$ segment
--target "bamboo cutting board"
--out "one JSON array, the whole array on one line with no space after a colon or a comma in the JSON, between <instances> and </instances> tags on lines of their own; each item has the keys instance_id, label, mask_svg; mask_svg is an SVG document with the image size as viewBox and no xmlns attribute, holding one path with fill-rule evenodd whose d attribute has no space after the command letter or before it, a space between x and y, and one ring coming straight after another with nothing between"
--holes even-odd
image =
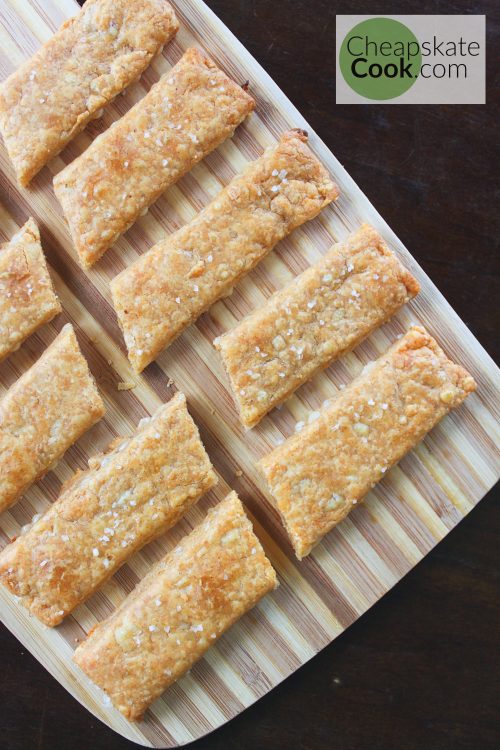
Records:
<instances>
[{"instance_id":1,"label":"bamboo cutting board","mask_svg":"<svg viewBox=\"0 0 500 750\"><path fill-rule=\"evenodd\" d=\"M61 483L113 438L126 433L178 389L183 390L221 481L176 528L132 559L106 586L55 630L46 629L2 590L0 619L78 701L121 735L149 747L175 747L202 736L248 707L334 639L397 582L467 514L497 480L499 471L498 369L327 148L261 68L201 0L175 0L182 27L176 39L128 91L33 180L30 190L18 190L4 148L0 146L0 239L6 241L31 214L38 222L64 312L0 365L0 396L39 356L67 320L72 322L106 402L107 416L68 451L64 459L15 506L0 517L0 547L56 499ZM412 321L424 324L452 357L469 369L478 383L478 392L446 419L370 493L369 497L300 564L294 557L279 520L264 493L254 463L294 430L294 425L356 375L367 361L379 355ZM339 201L285 241L224 299L190 328L139 377L129 367L110 300L108 281L160 238L188 221L246 164L290 126L309 130L310 144L343 191ZM227 633L185 677L158 699L139 725L128 723L70 661L72 650L90 627L109 614L153 564L203 517L208 507L224 497L229 487L236 489L252 515L256 529L279 576L281 586ZM79 269L51 183L53 175L85 149L93 138L128 109L192 45L204 47L237 82L249 79L258 109L233 137L165 194L88 274ZM334 240L340 240L366 220L378 228L423 286L418 298L355 351L304 386L284 405L248 434L240 427L220 362L210 342L320 256ZM79 8L73 0L0 0L0 80L5 78ZM118 391L119 381L134 381L133 390Z\"/></svg>"}]
</instances>

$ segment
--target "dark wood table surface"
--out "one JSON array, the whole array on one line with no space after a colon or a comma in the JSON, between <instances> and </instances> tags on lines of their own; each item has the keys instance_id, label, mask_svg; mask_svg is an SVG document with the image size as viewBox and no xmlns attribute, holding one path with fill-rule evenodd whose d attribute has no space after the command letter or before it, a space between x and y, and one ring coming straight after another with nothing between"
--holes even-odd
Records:
<instances>
[{"instance_id":1,"label":"dark wood table surface","mask_svg":"<svg viewBox=\"0 0 500 750\"><path fill-rule=\"evenodd\" d=\"M498 159L500 10L497 0L446 0L432 2L384 1L375 10L385 13L486 13L488 46L488 102L486 106L335 106L335 13L374 13L373 1L335 2L328 0L209 0L209 5L258 60L326 142L490 354L498 360L500 320L499 203ZM295 747L299 750L486 750L500 747L497 717L499 663L496 632L500 618L497 552L500 546L496 487L464 521L400 583L351 628L275 690L224 727L194 745L197 750L278 750ZM0 747L9 750L120 750L134 746L91 717L5 629L0 629Z\"/></svg>"}]
</instances>

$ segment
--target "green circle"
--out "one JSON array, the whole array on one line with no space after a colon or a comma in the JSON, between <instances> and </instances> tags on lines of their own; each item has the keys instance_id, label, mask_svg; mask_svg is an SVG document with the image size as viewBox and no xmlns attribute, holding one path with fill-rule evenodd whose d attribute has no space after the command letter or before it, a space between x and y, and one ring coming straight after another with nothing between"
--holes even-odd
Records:
<instances>
[{"instance_id":1,"label":"green circle","mask_svg":"<svg viewBox=\"0 0 500 750\"><path fill-rule=\"evenodd\" d=\"M391 18L378 17L363 21L351 29L345 37L342 43L339 56L340 69L345 80L351 89L362 96L374 100L383 100L392 99L403 94L415 83L421 68L421 52L419 42L411 30L405 25Z\"/></svg>"}]
</instances>

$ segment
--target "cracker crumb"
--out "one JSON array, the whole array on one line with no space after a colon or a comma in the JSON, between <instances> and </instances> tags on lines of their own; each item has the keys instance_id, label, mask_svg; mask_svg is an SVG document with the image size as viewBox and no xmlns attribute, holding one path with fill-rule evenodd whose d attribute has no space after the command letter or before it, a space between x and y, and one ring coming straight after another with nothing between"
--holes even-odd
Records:
<instances>
[{"instance_id":1,"label":"cracker crumb","mask_svg":"<svg viewBox=\"0 0 500 750\"><path fill-rule=\"evenodd\" d=\"M130 380L128 381L121 381L117 383L117 387L118 391L125 391L130 390L136 387L136 383Z\"/></svg>"}]
</instances>

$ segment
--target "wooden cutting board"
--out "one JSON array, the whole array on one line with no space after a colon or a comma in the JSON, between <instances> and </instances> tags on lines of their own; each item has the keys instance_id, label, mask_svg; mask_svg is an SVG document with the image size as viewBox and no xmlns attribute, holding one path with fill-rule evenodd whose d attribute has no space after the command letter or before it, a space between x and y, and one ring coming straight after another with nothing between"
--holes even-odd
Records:
<instances>
[{"instance_id":1,"label":"wooden cutting board","mask_svg":"<svg viewBox=\"0 0 500 750\"><path fill-rule=\"evenodd\" d=\"M0 547L57 498L60 483L117 435L129 433L138 421L181 388L222 481L177 527L132 559L103 590L54 631L43 627L2 590L0 619L79 702L116 732L145 746L174 747L205 735L249 706L323 648L389 590L472 509L499 477L498 369L325 145L248 52L200 0L176 0L182 30L138 82L36 177L29 190L18 190L4 148L0 146L0 238L6 241L31 214L38 222L64 312L0 366L0 395L32 364L68 319L72 322L106 401L107 416L69 451L54 471L34 486L14 508L0 517ZM256 460L294 431L294 425L355 376L366 362L381 353L410 323L423 323L452 357L469 369L478 382L478 392L443 422L371 492L365 504L357 509L302 562L298 564L254 467ZM235 288L234 295L218 303L138 377L129 367L110 299L108 280L163 236L189 221L239 170L289 127L302 127L310 132L310 145L342 189L341 199L283 243ZM153 564L204 516L206 509L225 496L229 486L237 490L254 519L256 529L279 575L281 586L225 635L185 677L158 699L139 725L128 723L70 661L72 650L90 627L109 614ZM249 79L258 109L233 137L165 194L87 275L77 265L63 218L52 189L52 175L83 151L95 136L125 112L192 45L203 46L237 82ZM342 239L365 220L377 227L423 285L420 296L354 352L311 381L249 433L240 428L220 362L210 342L320 256L334 240ZM0 80L6 77L79 8L74 0L0 0ZM118 391L119 381L135 381L133 390Z\"/></svg>"}]
</instances>

